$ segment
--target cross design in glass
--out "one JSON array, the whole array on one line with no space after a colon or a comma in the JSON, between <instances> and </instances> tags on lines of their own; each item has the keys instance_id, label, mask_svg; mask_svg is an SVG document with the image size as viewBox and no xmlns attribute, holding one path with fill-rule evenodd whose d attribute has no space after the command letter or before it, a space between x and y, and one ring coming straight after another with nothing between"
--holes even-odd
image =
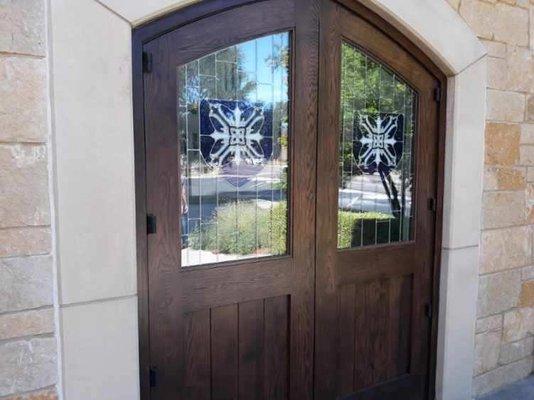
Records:
<instances>
[{"instance_id":1,"label":"cross design in glass","mask_svg":"<svg viewBox=\"0 0 534 400\"><path fill-rule=\"evenodd\" d=\"M374 165L376 169L383 167L388 170L396 167L398 160L398 155L395 146L399 142L396 137L397 136L399 115L390 115L386 116L378 115L374 118L369 115L363 114L359 114L359 125L362 135L360 139L361 147L358 156L359 163L366 169L375 169L371 167Z\"/></svg>"},{"instance_id":2,"label":"cross design in glass","mask_svg":"<svg viewBox=\"0 0 534 400\"><path fill-rule=\"evenodd\" d=\"M209 101L209 105L210 109L209 114L214 130L211 136L217 146L212 147L215 149L210 156L213 162L221 166L231 157L236 165L243 163L256 165L261 163L265 160L261 150L261 141L263 138L261 131L264 121L264 112L262 107L254 106L250 106L242 110L236 102L235 108L231 109L218 102Z\"/></svg>"}]
</instances>

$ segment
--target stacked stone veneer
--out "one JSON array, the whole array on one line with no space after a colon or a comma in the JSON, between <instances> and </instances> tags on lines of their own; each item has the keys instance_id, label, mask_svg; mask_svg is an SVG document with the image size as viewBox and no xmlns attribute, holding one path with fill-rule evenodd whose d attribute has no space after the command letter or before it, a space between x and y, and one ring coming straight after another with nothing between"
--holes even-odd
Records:
<instances>
[{"instance_id":1,"label":"stacked stone veneer","mask_svg":"<svg viewBox=\"0 0 534 400\"><path fill-rule=\"evenodd\" d=\"M0 400L56 400L57 366L57 347L54 332L53 283L53 269L50 201L49 196L49 149L47 62L45 0L0 0Z\"/></svg>"},{"instance_id":2,"label":"stacked stone veneer","mask_svg":"<svg viewBox=\"0 0 534 400\"><path fill-rule=\"evenodd\" d=\"M449 0L450 4L468 24L486 46L488 51L488 72L487 117L485 140L485 163L480 275L475 343L476 349L474 388L475 394L482 394L530 374L533 366L534 302L534 255L533 251L534 213L534 0Z\"/></svg>"}]
</instances>

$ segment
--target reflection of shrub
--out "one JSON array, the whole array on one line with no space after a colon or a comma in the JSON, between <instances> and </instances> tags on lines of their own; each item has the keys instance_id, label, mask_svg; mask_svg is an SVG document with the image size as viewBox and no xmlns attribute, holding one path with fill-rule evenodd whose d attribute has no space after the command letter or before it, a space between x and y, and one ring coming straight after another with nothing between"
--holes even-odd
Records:
<instances>
[{"instance_id":1,"label":"reflection of shrub","mask_svg":"<svg viewBox=\"0 0 534 400\"><path fill-rule=\"evenodd\" d=\"M287 224L285 201L273 205L272 209L258 208L255 202L241 202L225 204L217 208L212 219L207 223L191 232L189 236L189 245L194 249L199 249L226 254L239 254L244 255L264 252L271 254L284 254L286 250Z\"/></svg>"},{"instance_id":2,"label":"reflection of shrub","mask_svg":"<svg viewBox=\"0 0 534 400\"><path fill-rule=\"evenodd\" d=\"M338 248L346 248L357 247L362 245L375 244L375 239L378 244L396 240L394 238L398 229L398 223L389 214L374 212L358 212L340 211L338 214Z\"/></svg>"}]
</instances>

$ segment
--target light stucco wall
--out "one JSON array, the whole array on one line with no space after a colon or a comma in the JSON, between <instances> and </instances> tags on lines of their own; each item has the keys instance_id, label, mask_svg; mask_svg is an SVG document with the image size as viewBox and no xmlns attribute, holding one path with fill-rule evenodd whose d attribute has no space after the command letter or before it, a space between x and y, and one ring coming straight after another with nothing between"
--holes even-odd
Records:
<instances>
[{"instance_id":1,"label":"light stucco wall","mask_svg":"<svg viewBox=\"0 0 534 400\"><path fill-rule=\"evenodd\" d=\"M56 399L56 382L61 399L135 399L139 397L138 372L133 150L131 102L131 28L143 21L189 2L173 0L47 0L0 0L0 399ZM534 228L534 66L534 3L527 0L450 0L452 8L442 6L443 0L362 0L417 42L450 77L449 84L447 163L440 332L438 376L438 398L446 400L467 400L474 368L474 394L483 393L529 374L532 369L532 334L534 330ZM482 128L486 94L480 84L488 77L488 86L483 209L478 194L482 172ZM449 25L450 33L436 27L436 21L450 21L455 10L466 22ZM489 51L486 59L475 41L463 40L471 27ZM480 237L480 211L484 228ZM21 397L9 397L15 393L26 393ZM475 304L479 285L478 312ZM479 239L482 247L479 268Z\"/></svg>"}]
</instances>

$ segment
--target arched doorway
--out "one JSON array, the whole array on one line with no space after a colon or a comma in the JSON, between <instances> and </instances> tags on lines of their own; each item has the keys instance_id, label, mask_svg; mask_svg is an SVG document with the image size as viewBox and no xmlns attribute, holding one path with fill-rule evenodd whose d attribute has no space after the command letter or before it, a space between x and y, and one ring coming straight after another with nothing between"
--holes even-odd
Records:
<instances>
[{"instance_id":1,"label":"arched doorway","mask_svg":"<svg viewBox=\"0 0 534 400\"><path fill-rule=\"evenodd\" d=\"M436 323L432 316L436 266L440 245L439 149L445 145L440 138L439 110L444 76L399 33L365 9L323 0L317 9L302 1L277 1L227 5L224 9L159 35L143 44L143 92L144 116L137 116L144 137L146 208L148 214L147 261L147 332L144 369L150 369L151 382L143 389L154 398L296 398L351 398L427 398L432 395ZM190 8L202 14L203 4Z\"/></svg>"}]
</instances>

